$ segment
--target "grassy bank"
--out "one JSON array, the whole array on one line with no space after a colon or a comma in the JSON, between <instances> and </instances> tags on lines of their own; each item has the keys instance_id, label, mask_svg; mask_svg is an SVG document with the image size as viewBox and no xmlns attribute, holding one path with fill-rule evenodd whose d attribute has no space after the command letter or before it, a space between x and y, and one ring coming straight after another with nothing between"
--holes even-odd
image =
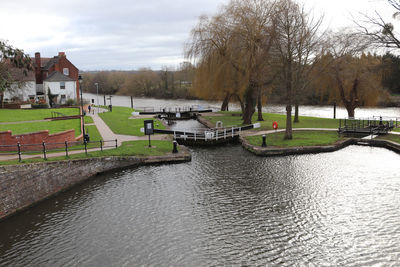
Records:
<instances>
[{"instance_id":1,"label":"grassy bank","mask_svg":"<svg viewBox=\"0 0 400 267\"><path fill-rule=\"evenodd\" d=\"M400 135L390 134L386 135L378 136L377 139L385 140L395 142L400 144Z\"/></svg>"},{"instance_id":2,"label":"grassy bank","mask_svg":"<svg viewBox=\"0 0 400 267\"><path fill-rule=\"evenodd\" d=\"M294 128L338 128L339 124L338 120L334 119L321 118L301 116L299 117L300 123L293 123L292 126ZM237 126L242 125L242 121L241 116L234 116L231 114L240 114L237 112L217 112L218 116L204 116L204 118L211 122L214 126L217 121L222 121L224 127ZM269 130L273 129L271 124L275 121L277 122L280 128L286 128L286 115L269 113L263 113L264 121L259 122L261 126L261 129L255 129L258 130ZM254 123L258 122L257 120L257 113L255 113L252 118L252 122Z\"/></svg>"},{"instance_id":3,"label":"grassy bank","mask_svg":"<svg viewBox=\"0 0 400 267\"><path fill-rule=\"evenodd\" d=\"M63 156L59 157L49 157L46 161L56 161L76 159L89 158L97 157L120 156L154 156L165 155L172 152L173 146L172 141L165 141L151 140L152 147L150 149L148 146L148 141L133 141L125 142L119 147L115 149L111 149L102 151L89 152L87 156L85 153L73 154L68 157ZM35 158L33 159L23 159L21 163L17 160L7 161L0 161L0 165L6 165L25 164L39 162L44 162L45 160L41 158Z\"/></svg>"},{"instance_id":4,"label":"grassy bank","mask_svg":"<svg viewBox=\"0 0 400 267\"><path fill-rule=\"evenodd\" d=\"M61 108L49 109L0 109L0 122L14 122L23 121L42 120L46 118L52 117L52 112L58 112L68 116L75 115L79 115L79 108Z\"/></svg>"},{"instance_id":5,"label":"grassy bank","mask_svg":"<svg viewBox=\"0 0 400 267\"><path fill-rule=\"evenodd\" d=\"M99 115L115 134L129 135L138 136L143 136L144 134L139 129L144 127L144 120L148 119L130 119L133 109L126 107L121 107L113 106L112 112L108 112L100 113ZM161 129L165 129L165 127L158 119L154 119L155 124L155 128Z\"/></svg>"},{"instance_id":6,"label":"grassy bank","mask_svg":"<svg viewBox=\"0 0 400 267\"><path fill-rule=\"evenodd\" d=\"M4 131L11 130L13 135L18 134L30 133L45 130L49 130L49 133L52 134L60 132L67 130L74 129L75 131L75 137L81 134L80 127L80 119L73 119L71 120L48 121L42 122L30 122L18 124L0 124L0 131Z\"/></svg>"},{"instance_id":7,"label":"grassy bank","mask_svg":"<svg viewBox=\"0 0 400 267\"><path fill-rule=\"evenodd\" d=\"M268 147L291 147L314 146L329 145L333 144L338 141L344 139L343 137L339 137L337 132L331 131L293 131L293 140L284 140L284 132L280 132L267 135L266 143ZM262 146L262 135L257 135L255 136L248 136L244 138L251 144L255 146Z\"/></svg>"}]
</instances>

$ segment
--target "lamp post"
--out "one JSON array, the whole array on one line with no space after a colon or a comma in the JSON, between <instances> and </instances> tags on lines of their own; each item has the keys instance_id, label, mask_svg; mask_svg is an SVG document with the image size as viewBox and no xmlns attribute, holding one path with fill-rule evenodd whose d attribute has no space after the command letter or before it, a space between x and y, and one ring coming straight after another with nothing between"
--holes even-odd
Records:
<instances>
[{"instance_id":1,"label":"lamp post","mask_svg":"<svg viewBox=\"0 0 400 267\"><path fill-rule=\"evenodd\" d=\"M97 95L97 104L98 114L99 112L99 106L98 91L98 83L95 83Z\"/></svg>"},{"instance_id":2,"label":"lamp post","mask_svg":"<svg viewBox=\"0 0 400 267\"><path fill-rule=\"evenodd\" d=\"M85 134L84 117L83 101L82 92L83 91L82 88L82 76L80 75L79 74L78 78L80 90L80 99L82 119L83 124L82 125L83 135L84 141L86 141Z\"/></svg>"}]
</instances>

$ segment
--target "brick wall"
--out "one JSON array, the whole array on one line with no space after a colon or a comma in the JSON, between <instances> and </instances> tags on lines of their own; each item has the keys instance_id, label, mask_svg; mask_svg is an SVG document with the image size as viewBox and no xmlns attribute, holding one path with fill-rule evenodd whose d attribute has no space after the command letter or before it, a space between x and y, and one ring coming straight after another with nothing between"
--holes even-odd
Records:
<instances>
[{"instance_id":1,"label":"brick wall","mask_svg":"<svg viewBox=\"0 0 400 267\"><path fill-rule=\"evenodd\" d=\"M183 162L190 161L191 157L187 150L180 148L180 152L176 154L169 154L164 156L140 157L119 157L95 158L54 162L29 164L8 166L0 166L0 220L51 196L69 188L90 178L99 173L119 168L129 167L154 163L164 163Z\"/></svg>"},{"instance_id":2,"label":"brick wall","mask_svg":"<svg viewBox=\"0 0 400 267\"><path fill-rule=\"evenodd\" d=\"M64 147L65 141L71 142L75 141L75 130L72 129L54 134L49 134L48 130L32 133L23 134L17 135L12 135L11 131L0 132L0 151L16 151L18 141L21 145L21 151L33 151L42 149L42 142L47 143L46 148L51 149ZM35 146L24 146L24 144L38 144ZM52 143L61 143L59 144L50 144ZM12 147L1 147L4 146L11 146Z\"/></svg>"}]
</instances>

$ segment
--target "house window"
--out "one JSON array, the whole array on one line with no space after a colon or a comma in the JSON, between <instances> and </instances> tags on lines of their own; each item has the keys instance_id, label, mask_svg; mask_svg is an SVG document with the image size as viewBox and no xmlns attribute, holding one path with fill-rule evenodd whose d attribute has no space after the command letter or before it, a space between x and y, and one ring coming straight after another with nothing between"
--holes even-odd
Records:
<instances>
[{"instance_id":1,"label":"house window","mask_svg":"<svg viewBox=\"0 0 400 267\"><path fill-rule=\"evenodd\" d=\"M69 75L69 69L67 68L63 68L63 74L67 76Z\"/></svg>"},{"instance_id":2,"label":"house window","mask_svg":"<svg viewBox=\"0 0 400 267\"><path fill-rule=\"evenodd\" d=\"M60 83L60 89L65 89L65 82L63 81L61 82Z\"/></svg>"}]
</instances>

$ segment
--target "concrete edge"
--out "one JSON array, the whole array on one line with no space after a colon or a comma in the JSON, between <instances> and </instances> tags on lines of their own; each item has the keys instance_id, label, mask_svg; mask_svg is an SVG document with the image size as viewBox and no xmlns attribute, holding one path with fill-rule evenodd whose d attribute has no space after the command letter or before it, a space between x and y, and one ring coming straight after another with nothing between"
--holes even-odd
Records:
<instances>
[{"instance_id":1,"label":"concrete edge","mask_svg":"<svg viewBox=\"0 0 400 267\"><path fill-rule=\"evenodd\" d=\"M351 145L368 145L368 146L385 148L400 154L400 144L386 140L370 139L349 138L342 141L339 141L332 145L320 146L298 147L283 148L263 147L251 145L244 137L240 137L240 141L243 147L250 152L258 156L268 157L279 156L297 155L306 154L313 154L320 153L333 152L344 148Z\"/></svg>"}]
</instances>

